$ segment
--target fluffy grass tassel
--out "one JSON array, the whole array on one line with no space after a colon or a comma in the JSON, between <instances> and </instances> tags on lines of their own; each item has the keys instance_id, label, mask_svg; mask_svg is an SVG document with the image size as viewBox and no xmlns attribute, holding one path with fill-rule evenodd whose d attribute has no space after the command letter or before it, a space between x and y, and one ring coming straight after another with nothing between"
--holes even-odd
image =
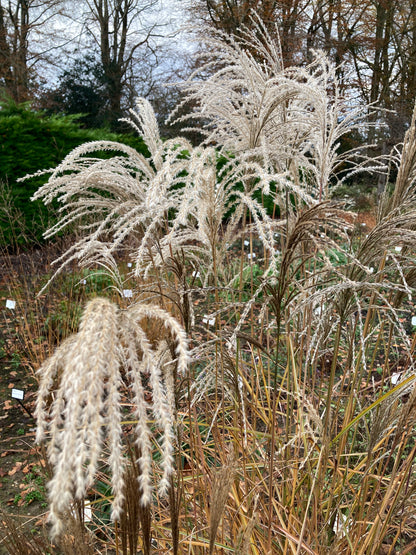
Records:
<instances>
[{"instance_id":1,"label":"fluffy grass tassel","mask_svg":"<svg viewBox=\"0 0 416 555\"><path fill-rule=\"evenodd\" d=\"M48 438L48 456L53 469L53 476L49 484L51 534L54 538L62 532L64 514L69 510L73 499L83 499L93 482L106 443L109 453L107 463L111 470L111 483L113 492L112 519L118 520L123 509L124 489L124 458L121 401L121 388L126 387L131 393L136 419L136 442L140 456L138 461L140 469L139 479L141 503L148 506L152 498L152 444L151 431L148 425L148 414L150 410L162 435L160 442L162 477L159 484L159 493L166 494L173 466L174 418L172 403L172 379L166 378L166 367L172 368L173 364L160 368L163 358L157 356L141 325L143 319L157 319L163 323L169 338L176 344L177 370L182 373L187 366L188 354L185 332L175 319L163 309L150 305L138 305L122 311L113 303L103 298L96 298L88 303L82 318L79 332L68 338L42 366L39 371L41 378L36 409L38 443ZM145 383L149 382L152 394L146 397ZM53 390L52 403L47 403Z\"/></svg>"}]
</instances>

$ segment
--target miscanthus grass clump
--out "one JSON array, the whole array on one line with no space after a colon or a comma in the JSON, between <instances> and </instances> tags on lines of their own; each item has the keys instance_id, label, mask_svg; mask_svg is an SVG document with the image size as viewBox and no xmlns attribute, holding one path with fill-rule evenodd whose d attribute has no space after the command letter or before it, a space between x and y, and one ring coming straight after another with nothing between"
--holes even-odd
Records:
<instances>
[{"instance_id":1,"label":"miscanthus grass clump","mask_svg":"<svg viewBox=\"0 0 416 555\"><path fill-rule=\"evenodd\" d=\"M149 158L115 142L88 143L74 150L52 173L35 198L59 202L61 218L45 235L50 238L67 227L77 229L77 241L56 261L58 274L77 261L81 266L105 267L123 292L123 274L115 260L122 255L133 265L130 278L135 284L131 306L123 310L108 300L96 299L86 306L79 333L67 339L42 367L38 404L38 440L46 439L53 472L50 488L50 518L56 535L73 498L83 498L103 459L108 466L113 498L113 518L129 520L129 534L142 539L144 553L150 553L150 521L141 520L143 535L135 527L135 507L126 485L137 473L141 506L153 507L152 533L158 550L176 553L233 552L259 554L270 553L375 554L410 548L416 537L413 515L416 501L414 478L415 375L414 358L416 340L410 325L415 287L416 210L415 205L416 156L415 117L403 143L382 159L368 158L368 146L348 151L343 143L350 133L367 134L372 106L357 106L342 96L334 64L321 52L312 52L309 66L284 68L279 45L258 22L254 31L242 31L238 38L217 35L202 67L183 84L184 99L172 119L188 104L192 109L181 119L206 137L197 147L180 137L163 142L150 102L140 98L131 121L148 146ZM350 208L332 200L332 191L360 172L385 172L387 185L372 229L357 228ZM130 465L133 449L124 449L120 392L126 387L133 405L138 465ZM155 318L163 323L166 332L148 339L145 322ZM160 477L159 492L169 491L167 504L152 485L151 469ZM115 545L126 531L114 526ZM150 411L159 432L149 428ZM123 468L127 466L129 479L123 481Z\"/></svg>"}]
</instances>

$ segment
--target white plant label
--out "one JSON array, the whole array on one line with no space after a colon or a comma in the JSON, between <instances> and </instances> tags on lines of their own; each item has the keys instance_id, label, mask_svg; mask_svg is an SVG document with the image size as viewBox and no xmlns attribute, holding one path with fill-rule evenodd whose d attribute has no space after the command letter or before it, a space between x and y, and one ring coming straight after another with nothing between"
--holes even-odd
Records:
<instances>
[{"instance_id":1,"label":"white plant label","mask_svg":"<svg viewBox=\"0 0 416 555\"><path fill-rule=\"evenodd\" d=\"M84 507L84 522L92 522L92 508L90 504L85 504ZM76 515L74 508L71 512L74 517L76 516Z\"/></svg>"},{"instance_id":2,"label":"white plant label","mask_svg":"<svg viewBox=\"0 0 416 555\"><path fill-rule=\"evenodd\" d=\"M252 259L254 259L256 257L256 253L250 253L247 255L249 260Z\"/></svg>"},{"instance_id":3,"label":"white plant label","mask_svg":"<svg viewBox=\"0 0 416 555\"><path fill-rule=\"evenodd\" d=\"M206 315L205 314L202 320L204 324L205 323L211 326L215 325L215 318L210 318Z\"/></svg>"},{"instance_id":4,"label":"white plant label","mask_svg":"<svg viewBox=\"0 0 416 555\"><path fill-rule=\"evenodd\" d=\"M131 268L132 267L132 263L130 262L128 262L127 265L128 268Z\"/></svg>"},{"instance_id":5,"label":"white plant label","mask_svg":"<svg viewBox=\"0 0 416 555\"><path fill-rule=\"evenodd\" d=\"M416 316L413 316L411 322L412 326L416 326Z\"/></svg>"},{"instance_id":6,"label":"white plant label","mask_svg":"<svg viewBox=\"0 0 416 555\"><path fill-rule=\"evenodd\" d=\"M19 400L23 400L24 398L24 391L22 390L12 388L11 394L12 398L18 399Z\"/></svg>"},{"instance_id":7,"label":"white plant label","mask_svg":"<svg viewBox=\"0 0 416 555\"><path fill-rule=\"evenodd\" d=\"M131 298L133 297L133 293L131 289L127 289L123 290L123 297L126 298Z\"/></svg>"},{"instance_id":8,"label":"white plant label","mask_svg":"<svg viewBox=\"0 0 416 555\"><path fill-rule=\"evenodd\" d=\"M396 252L400 253L402 251L402 247L400 246L396 246L395 249Z\"/></svg>"},{"instance_id":9,"label":"white plant label","mask_svg":"<svg viewBox=\"0 0 416 555\"><path fill-rule=\"evenodd\" d=\"M245 246L249 246L250 242L247 240L245 240L244 243Z\"/></svg>"},{"instance_id":10,"label":"white plant label","mask_svg":"<svg viewBox=\"0 0 416 555\"><path fill-rule=\"evenodd\" d=\"M87 522L92 522L92 509L90 505L86 505L85 507L84 505L84 521Z\"/></svg>"},{"instance_id":11,"label":"white plant label","mask_svg":"<svg viewBox=\"0 0 416 555\"><path fill-rule=\"evenodd\" d=\"M391 381L392 385L396 385L399 381L400 377L400 375L399 373L395 373L391 375Z\"/></svg>"},{"instance_id":12,"label":"white plant label","mask_svg":"<svg viewBox=\"0 0 416 555\"><path fill-rule=\"evenodd\" d=\"M8 299L6 301L6 308L11 309L9 310L14 310L16 306L16 302L14 300Z\"/></svg>"},{"instance_id":13,"label":"white plant label","mask_svg":"<svg viewBox=\"0 0 416 555\"><path fill-rule=\"evenodd\" d=\"M313 311L316 316L321 316L324 312L325 308L325 304L321 305L319 305L315 307Z\"/></svg>"}]
</instances>

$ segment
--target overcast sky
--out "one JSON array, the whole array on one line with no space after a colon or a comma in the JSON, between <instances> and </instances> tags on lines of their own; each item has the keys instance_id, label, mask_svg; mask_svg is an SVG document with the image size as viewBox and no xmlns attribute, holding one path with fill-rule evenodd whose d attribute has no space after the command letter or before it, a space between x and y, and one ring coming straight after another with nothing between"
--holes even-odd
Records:
<instances>
[{"instance_id":1,"label":"overcast sky","mask_svg":"<svg viewBox=\"0 0 416 555\"><path fill-rule=\"evenodd\" d=\"M51 64L41 63L41 72L51 86L56 83L59 74L69 66L73 60L81 55L95 51L98 55L98 48L91 39L87 39L85 28L90 24L85 15L85 2L67 2L68 12L68 17L56 17L48 23L48 34L35 33L32 37L32 47L38 52L50 49L49 57ZM167 73L170 68L180 66L185 55L189 55L194 48L189 38L189 33L184 30L184 26L188 23L188 0L159 0L158 4L135 21L132 33L140 34L140 27L145 28L150 25L156 25L155 35L152 39L152 46L158 51L159 71ZM142 55L139 50L138 56Z\"/></svg>"}]
</instances>

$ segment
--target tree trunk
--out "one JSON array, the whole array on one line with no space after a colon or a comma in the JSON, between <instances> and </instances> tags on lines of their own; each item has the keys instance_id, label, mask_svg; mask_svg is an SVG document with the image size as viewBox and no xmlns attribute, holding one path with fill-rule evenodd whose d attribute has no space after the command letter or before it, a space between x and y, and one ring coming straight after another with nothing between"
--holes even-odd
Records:
<instances>
[{"instance_id":1,"label":"tree trunk","mask_svg":"<svg viewBox=\"0 0 416 555\"><path fill-rule=\"evenodd\" d=\"M0 82L3 81L5 90L10 93L12 90L13 77L10 66L11 56L9 45L7 41L7 29L4 15L4 9L0 3Z\"/></svg>"}]
</instances>

